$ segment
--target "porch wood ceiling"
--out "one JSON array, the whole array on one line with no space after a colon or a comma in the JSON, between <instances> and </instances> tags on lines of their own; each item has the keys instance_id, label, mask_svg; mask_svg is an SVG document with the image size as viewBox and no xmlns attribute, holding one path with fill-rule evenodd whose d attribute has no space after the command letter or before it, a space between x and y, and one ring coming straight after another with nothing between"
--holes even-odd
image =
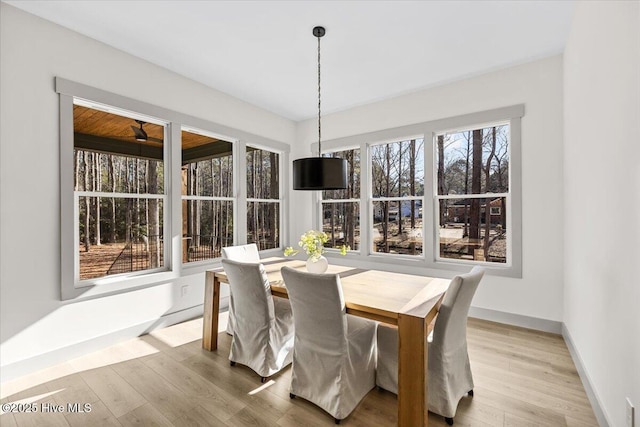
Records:
<instances>
[{"instance_id":1,"label":"porch wood ceiling","mask_svg":"<svg viewBox=\"0 0 640 427\"><path fill-rule=\"evenodd\" d=\"M142 126L148 137L147 141L137 141L131 126L140 127L134 119L74 104L74 147L85 150L158 160L163 159L164 127L153 123L146 123ZM202 160L230 155L232 148L229 142L203 135L182 131L182 164Z\"/></svg>"}]
</instances>

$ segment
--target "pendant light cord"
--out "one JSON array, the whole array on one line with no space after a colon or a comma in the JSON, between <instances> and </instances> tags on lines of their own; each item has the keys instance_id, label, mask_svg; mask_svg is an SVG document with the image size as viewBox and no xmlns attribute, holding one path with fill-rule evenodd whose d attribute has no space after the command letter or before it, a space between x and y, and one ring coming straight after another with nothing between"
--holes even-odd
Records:
<instances>
[{"instance_id":1,"label":"pendant light cord","mask_svg":"<svg viewBox=\"0 0 640 427\"><path fill-rule=\"evenodd\" d=\"M318 148L319 156L317 157L322 157L321 144L321 64L320 41L321 37L317 37L318 43Z\"/></svg>"}]
</instances>

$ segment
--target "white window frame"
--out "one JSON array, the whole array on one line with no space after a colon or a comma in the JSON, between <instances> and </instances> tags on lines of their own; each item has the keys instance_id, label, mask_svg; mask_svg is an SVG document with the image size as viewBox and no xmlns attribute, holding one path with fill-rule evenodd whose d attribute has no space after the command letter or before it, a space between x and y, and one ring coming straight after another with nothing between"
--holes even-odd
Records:
<instances>
[{"instance_id":1,"label":"white window frame","mask_svg":"<svg viewBox=\"0 0 640 427\"><path fill-rule=\"evenodd\" d=\"M237 174L236 170L238 166L238 160L236 154L238 141L231 137L218 134L208 131L189 126L181 125L181 132L187 132L202 135L223 141L232 144L232 175L233 179L232 186L232 194L235 195L238 193ZM237 197L204 196L192 195L181 195L181 201L197 200L202 201L228 201L232 202L233 238L233 245L237 245L237 238L236 225L238 221L237 207L238 207ZM213 260L218 258L213 258L197 261L185 262L181 256L181 262L184 267L189 267L209 264Z\"/></svg>"},{"instance_id":2,"label":"white window frame","mask_svg":"<svg viewBox=\"0 0 640 427\"><path fill-rule=\"evenodd\" d=\"M170 250L168 235L165 225L168 220L167 207L169 203L167 192L169 185L169 175L165 173L163 186L164 192L160 194L107 192L103 191L73 191L74 242L74 247L78 248L80 244L80 235L77 221L79 217L79 202L81 197L91 197L117 199L154 199L162 201L163 223L163 254L167 254ZM82 99L77 97L73 99L73 104L97 110L105 111L109 113L162 126L164 130L164 140L169 141L169 123L160 119L146 115L121 109L116 107ZM80 269L79 254L76 248L74 252L74 282L79 288L101 283L106 280L117 280L117 278L128 278L165 271L169 270L166 264L167 257L163 255L163 263L161 267L147 269L83 280L80 279ZM167 171L168 165L166 143L163 149L163 170Z\"/></svg>"},{"instance_id":3,"label":"white window frame","mask_svg":"<svg viewBox=\"0 0 640 427\"><path fill-rule=\"evenodd\" d=\"M468 132L479 129L484 129L496 126L509 125L509 142L507 148L509 159L511 154L511 135L510 122L502 120L497 122L477 124L454 129L450 129L444 132L440 132L434 136L433 145L433 177L434 217L433 226L435 233L435 246L434 250L436 262L447 262L478 265L486 266L491 265L499 265L510 267L512 262L512 249L510 219L507 213L507 235L506 239L507 245L505 263L497 263L475 260L466 260L451 258L447 258L440 256L440 240L439 229L440 207L439 200L454 200L485 199L485 210L489 207L490 199L495 198L505 198L506 202L507 212L510 212L511 190L501 193L492 193L488 192L476 194L470 193L466 194L446 195L439 195L437 187L437 137L445 133L459 133Z\"/></svg>"},{"instance_id":4,"label":"white window frame","mask_svg":"<svg viewBox=\"0 0 640 427\"><path fill-rule=\"evenodd\" d=\"M426 142L423 135L418 134L407 136L403 136L389 140L372 142L367 144L367 165L366 170L367 172L369 185L367 190L368 200L368 218L372 221L374 217L374 203L379 202L398 202L399 213L397 214L401 216L402 202L421 201L424 213L425 200L425 196L411 196L373 197L373 189L371 185L373 172L372 167L373 158L371 148L376 146L409 141L413 139L423 139L423 160L426 159L424 152L426 148ZM424 260L426 256L424 242L423 240L422 251L419 255L401 254L397 254L373 251L373 223L370 223L368 231L370 235L368 250L368 255L379 257L405 258L411 260L417 259ZM427 173L426 161L423 161L423 170L425 182ZM424 217L422 223L422 236L424 236L426 231Z\"/></svg>"},{"instance_id":5,"label":"white window frame","mask_svg":"<svg viewBox=\"0 0 640 427\"><path fill-rule=\"evenodd\" d=\"M244 163L242 174L244 178L242 187L245 195L247 194L247 175L246 154L248 153L246 147L250 147L261 150L278 154L278 199L272 199L252 198L246 197L244 203L245 214L243 224L245 228L243 233L244 239L243 244L247 242L246 237L248 234L247 214L248 204L252 202L263 203L278 203L278 227L279 244L277 248L264 249L261 251L270 256L282 255L282 250L284 247L284 239L288 237L288 230L284 230L285 221L283 215L286 198L283 195L286 188L284 171L286 158L288 162L288 155L283 149L276 149L270 146L252 143L247 143L245 146L243 157Z\"/></svg>"},{"instance_id":6,"label":"white window frame","mask_svg":"<svg viewBox=\"0 0 640 427\"><path fill-rule=\"evenodd\" d=\"M283 166L288 164L290 148L288 144L150 104L61 78L55 77L55 90L59 96L60 162L60 237L61 257L60 262L61 300L84 299L116 294L146 287L164 284L182 276L200 273L219 265L219 258L201 262L182 264L182 219L181 168L181 130L197 129L216 135L229 135L229 142L236 141L233 146L234 166L234 241L238 244L246 244L246 145L248 140L252 146L279 153L280 209L280 245L288 239L288 231L282 227L288 222L284 215L288 210L288 199L282 190L288 186L288 177ZM155 118L165 124L164 165L165 180L163 210L164 219L163 226L165 247L163 268L103 277L92 280L79 281L76 266L78 247L76 243L76 197L74 193L73 158L74 143L73 110L74 99L86 100L89 106L110 106L133 115ZM281 252L281 249L263 251L260 255L271 256Z\"/></svg>"},{"instance_id":7,"label":"white window frame","mask_svg":"<svg viewBox=\"0 0 640 427\"><path fill-rule=\"evenodd\" d=\"M407 267L431 270L444 270L455 273L468 272L473 265L478 265L479 261L465 261L453 262L449 259L437 260L440 250L436 251L436 229L433 225L437 214L435 199L435 173L428 173L429 168L433 168L435 147L429 144L438 134L454 129L472 128L478 125L501 122L510 124L509 187L509 202L507 216L511 265L505 265L498 263L481 263L491 275L522 278L522 203L521 120L525 113L524 104L510 106L372 132L325 141L322 146L326 152L340 151L359 146L361 150L361 160L366 156L366 164L361 165L361 186L360 215L361 245L371 249L347 254L351 259L364 263L387 263L389 270L405 271ZM370 151L367 149L373 140L375 144L406 140L407 135L419 135L424 138L425 193L423 203L423 256L372 253L372 208L370 187L371 173ZM320 209L314 209L313 224L322 227ZM317 152L317 144L311 144L313 152ZM321 197L316 196L316 203L320 205ZM429 222L429 214L435 219ZM336 255L328 252L329 256Z\"/></svg>"},{"instance_id":8,"label":"white window frame","mask_svg":"<svg viewBox=\"0 0 640 427\"><path fill-rule=\"evenodd\" d=\"M433 142L433 147L428 151L429 161L433 169L430 179L428 196L431 201L433 215L432 232L427 235L432 240L431 244L433 255L427 259L427 266L433 268L445 268L455 271L468 271L471 266L480 265L488 269L497 275L503 275L511 277L522 277L521 176L521 160L520 156L521 138L521 118L524 114L524 106L520 105L512 107L472 114L450 119L441 120L433 124L427 132ZM437 167L436 144L437 136L446 133L456 132L489 127L497 124L509 124L509 191L505 193L490 193L459 195L451 196L437 194ZM475 260L467 260L453 259L440 257L439 244L439 199L465 199L478 198L487 199L501 197L506 198L507 242L507 263L499 263ZM425 181L425 191L427 185Z\"/></svg>"}]
</instances>

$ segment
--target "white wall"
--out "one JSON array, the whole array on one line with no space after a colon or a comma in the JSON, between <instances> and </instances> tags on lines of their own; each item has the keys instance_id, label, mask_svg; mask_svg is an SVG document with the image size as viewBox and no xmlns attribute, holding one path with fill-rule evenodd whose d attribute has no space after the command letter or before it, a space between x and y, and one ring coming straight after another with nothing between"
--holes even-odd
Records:
<instances>
[{"instance_id":1,"label":"white wall","mask_svg":"<svg viewBox=\"0 0 640 427\"><path fill-rule=\"evenodd\" d=\"M291 144L295 133L294 123L81 35L1 3L0 50L1 129L0 134L0 216L1 242L0 246L1 338L0 350L3 379L19 373L29 362L50 351L76 345L112 334L122 339L146 329L162 316L202 304L204 275L197 274L172 282L128 293L79 302L60 302L60 222L58 96L54 90L54 77L57 76L276 140ZM180 287L185 284L191 285L189 294L180 298Z\"/></svg>"},{"instance_id":2,"label":"white wall","mask_svg":"<svg viewBox=\"0 0 640 427\"><path fill-rule=\"evenodd\" d=\"M564 322L610 425L625 426L625 397L631 397L636 408L636 426L640 404L640 282L637 263L640 259L640 2L587 2L577 5L564 59L565 133L564 176L565 210L565 275Z\"/></svg>"},{"instance_id":3,"label":"white wall","mask_svg":"<svg viewBox=\"0 0 640 427\"><path fill-rule=\"evenodd\" d=\"M432 88L323 117L322 135L325 140L444 118L523 103L526 109L522 122L523 260L523 278L485 277L473 301L474 307L538 318L559 322L562 318L563 298L562 158L562 56L560 55L438 87ZM301 210L311 203L311 194L304 192L293 192L291 205L297 208L292 214L292 240L308 229L314 227L311 220L311 209ZM309 143L317 140L317 124L313 119L299 124L296 141ZM292 158L309 156L309 148L300 145L292 148ZM402 268L402 270L452 276L449 272ZM392 270L397 267L386 265Z\"/></svg>"}]
</instances>

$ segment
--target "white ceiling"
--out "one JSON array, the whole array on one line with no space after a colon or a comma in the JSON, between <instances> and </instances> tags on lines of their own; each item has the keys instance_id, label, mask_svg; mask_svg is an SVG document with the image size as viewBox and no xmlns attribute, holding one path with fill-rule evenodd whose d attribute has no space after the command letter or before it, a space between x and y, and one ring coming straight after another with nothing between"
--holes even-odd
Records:
<instances>
[{"instance_id":1,"label":"white ceiling","mask_svg":"<svg viewBox=\"0 0 640 427\"><path fill-rule=\"evenodd\" d=\"M324 113L333 112L562 52L568 35L574 1L479 1L139 1L5 1L12 5L278 114L297 121L317 115L317 40L310 32L315 25L324 25L328 32L322 40L322 104Z\"/></svg>"}]
</instances>

